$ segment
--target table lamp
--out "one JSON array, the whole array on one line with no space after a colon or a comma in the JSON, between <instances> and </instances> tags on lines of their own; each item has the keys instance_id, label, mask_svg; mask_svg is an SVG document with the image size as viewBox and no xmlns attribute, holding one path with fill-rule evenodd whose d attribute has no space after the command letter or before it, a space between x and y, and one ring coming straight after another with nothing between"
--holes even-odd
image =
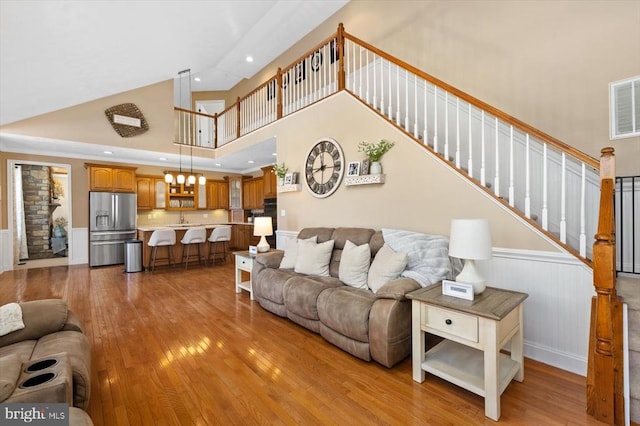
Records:
<instances>
[{"instance_id":1,"label":"table lamp","mask_svg":"<svg viewBox=\"0 0 640 426\"><path fill-rule=\"evenodd\" d=\"M260 236L261 238L257 246L258 252L266 252L271 248L265 237L273 235L272 218L270 217L256 217L254 220L254 229L253 236Z\"/></svg>"},{"instance_id":2,"label":"table lamp","mask_svg":"<svg viewBox=\"0 0 640 426\"><path fill-rule=\"evenodd\" d=\"M492 258L492 244L488 219L453 219L451 223L451 227L449 243L449 255L456 258L464 259L464 268L456 278L456 282L471 284L474 290L474 294L480 294L486 289L485 279L477 268L475 262L477 260L487 260Z\"/></svg>"}]
</instances>

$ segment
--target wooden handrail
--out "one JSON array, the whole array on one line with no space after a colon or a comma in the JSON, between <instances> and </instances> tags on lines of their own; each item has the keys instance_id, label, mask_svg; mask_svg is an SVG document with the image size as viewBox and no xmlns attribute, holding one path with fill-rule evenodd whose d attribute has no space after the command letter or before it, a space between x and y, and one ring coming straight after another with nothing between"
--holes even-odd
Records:
<instances>
[{"instance_id":1,"label":"wooden handrail","mask_svg":"<svg viewBox=\"0 0 640 426\"><path fill-rule=\"evenodd\" d=\"M186 109L179 107L174 107L174 111L184 112L190 114L201 116L209 118L215 119L218 114L212 115Z\"/></svg>"},{"instance_id":2,"label":"wooden handrail","mask_svg":"<svg viewBox=\"0 0 640 426\"><path fill-rule=\"evenodd\" d=\"M414 74L486 112L491 114L521 130L567 153L585 163L595 169L599 169L599 161L592 157L555 138L496 108L442 81L431 75L426 73L403 61L392 56L381 50L344 31L344 38L349 40L366 48L381 57L397 65Z\"/></svg>"}]
</instances>

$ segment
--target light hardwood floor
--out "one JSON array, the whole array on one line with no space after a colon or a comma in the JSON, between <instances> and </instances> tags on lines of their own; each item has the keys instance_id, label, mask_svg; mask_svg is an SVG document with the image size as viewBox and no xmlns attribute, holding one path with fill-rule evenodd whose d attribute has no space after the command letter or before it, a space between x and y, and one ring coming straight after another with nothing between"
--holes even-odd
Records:
<instances>
[{"instance_id":1,"label":"light hardwood floor","mask_svg":"<svg viewBox=\"0 0 640 426\"><path fill-rule=\"evenodd\" d=\"M392 369L359 360L324 341L320 336L264 310L245 293L235 294L233 264L224 265L168 269L132 274L123 273L122 266L95 268L76 266L9 271L0 275L0 304L46 298L63 298L82 319L92 347L92 392L89 413L96 425L284 424L293 425L336 424L446 425L493 424L484 414L483 398L429 375L423 385L412 381L410 357ZM586 415L585 378L526 359L524 383L512 382L503 395L501 425L583 425L600 424Z\"/></svg>"}]
</instances>

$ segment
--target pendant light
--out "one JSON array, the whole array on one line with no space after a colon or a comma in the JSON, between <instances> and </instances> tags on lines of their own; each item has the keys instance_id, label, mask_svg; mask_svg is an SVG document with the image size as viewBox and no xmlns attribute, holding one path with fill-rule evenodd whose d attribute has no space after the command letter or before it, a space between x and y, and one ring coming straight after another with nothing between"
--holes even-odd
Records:
<instances>
[{"instance_id":1,"label":"pendant light","mask_svg":"<svg viewBox=\"0 0 640 426\"><path fill-rule=\"evenodd\" d=\"M176 180L178 184L184 184L185 182L185 177L182 173L181 164L181 144L179 145L180 155L179 153L180 159L180 170Z\"/></svg>"}]
</instances>

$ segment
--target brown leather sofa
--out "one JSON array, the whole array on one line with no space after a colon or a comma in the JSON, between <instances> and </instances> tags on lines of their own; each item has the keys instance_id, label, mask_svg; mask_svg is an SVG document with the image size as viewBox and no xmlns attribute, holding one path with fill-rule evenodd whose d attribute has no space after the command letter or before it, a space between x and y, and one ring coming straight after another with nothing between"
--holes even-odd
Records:
<instances>
[{"instance_id":1,"label":"brown leather sofa","mask_svg":"<svg viewBox=\"0 0 640 426\"><path fill-rule=\"evenodd\" d=\"M91 359L89 342L83 333L80 320L73 312L69 310L65 301L57 299L49 299L20 303L25 328L0 336L0 402L67 402L76 407L86 410L89 403L91 385L90 380ZM35 383L33 387L25 386L28 380Z\"/></svg>"},{"instance_id":2,"label":"brown leather sofa","mask_svg":"<svg viewBox=\"0 0 640 426\"><path fill-rule=\"evenodd\" d=\"M364 228L304 228L298 235L299 240L317 236L318 244L334 239L334 246L329 266L330 276L324 277L299 274L293 270L279 268L283 256L282 252L265 253L257 256L252 272L252 290L255 298L263 308L277 315L288 318L298 324L321 335L324 339L351 354L366 361L374 360L387 367L391 367L408 356L411 349L411 303L404 295L421 287L414 279L398 278L387 283L375 293L367 289L354 288L343 284L338 278L341 254L347 240L359 246L369 242L372 260L384 243L382 232Z\"/></svg>"}]
</instances>

